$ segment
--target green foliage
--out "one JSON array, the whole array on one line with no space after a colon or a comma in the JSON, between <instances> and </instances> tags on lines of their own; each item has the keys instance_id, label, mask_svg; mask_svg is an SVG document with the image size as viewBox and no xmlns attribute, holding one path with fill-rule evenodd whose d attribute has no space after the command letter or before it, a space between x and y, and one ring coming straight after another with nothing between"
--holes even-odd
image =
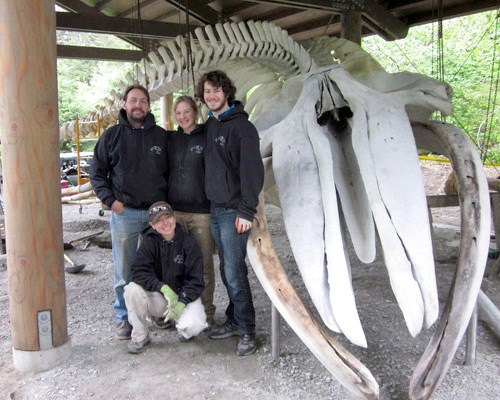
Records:
<instances>
[{"instance_id":1,"label":"green foliage","mask_svg":"<svg viewBox=\"0 0 500 400\"><path fill-rule=\"evenodd\" d=\"M74 120L76 115L84 116L94 110L96 105L100 103L117 85L120 81L125 80L125 75L132 70L133 63L72 59L57 59L58 77L59 122L64 122ZM132 48L128 44L113 36L107 35L89 34L61 31L57 31L57 40L59 44L99 47L120 48Z\"/></svg>"},{"instance_id":2,"label":"green foliage","mask_svg":"<svg viewBox=\"0 0 500 400\"><path fill-rule=\"evenodd\" d=\"M129 63L129 68L123 63L102 61L98 61L58 59L58 83L59 117L60 123L68 121L74 120L76 115L85 116L90 112L95 110L95 106L102 103L102 101L113 89L116 90L118 82L125 80L126 72L131 69L131 63Z\"/></svg>"},{"instance_id":3,"label":"green foliage","mask_svg":"<svg viewBox=\"0 0 500 400\"><path fill-rule=\"evenodd\" d=\"M477 145L481 155L486 161L500 163L500 99L495 100L498 83L498 72L500 67L498 37L497 12L487 12L443 21L442 28L442 52L440 49L438 37L439 29L438 23L411 28L407 38L392 42L387 42L378 37L370 37L363 40L363 48L375 58L389 72L407 71L420 73L444 80L451 85L454 91L453 102L454 113L446 121L461 127ZM445 75L440 74L440 62Z\"/></svg>"}]
</instances>

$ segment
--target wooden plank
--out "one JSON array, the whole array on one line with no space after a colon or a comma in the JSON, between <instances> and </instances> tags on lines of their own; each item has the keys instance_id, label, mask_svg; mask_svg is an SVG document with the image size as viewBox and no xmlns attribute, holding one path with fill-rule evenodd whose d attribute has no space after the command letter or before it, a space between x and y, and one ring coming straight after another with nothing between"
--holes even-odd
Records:
<instances>
[{"instance_id":1,"label":"wooden plank","mask_svg":"<svg viewBox=\"0 0 500 400\"><path fill-rule=\"evenodd\" d=\"M155 21L143 21L139 25L136 19L101 16L89 16L85 18L78 14L63 12L56 12L57 28L65 30L109 34L133 36L143 38L155 38L159 39L172 38L186 33L186 28L185 24L177 24ZM194 32L195 26L191 26L190 30Z\"/></svg>"},{"instance_id":2,"label":"wooden plank","mask_svg":"<svg viewBox=\"0 0 500 400\"><path fill-rule=\"evenodd\" d=\"M493 223L494 228L495 238L497 249L500 249L500 192L495 192L491 193L490 192L491 207Z\"/></svg>"},{"instance_id":3,"label":"wooden plank","mask_svg":"<svg viewBox=\"0 0 500 400\"><path fill-rule=\"evenodd\" d=\"M459 202L458 195L430 195L432 196L427 196L427 201L429 209L430 208L451 207L455 206L459 206Z\"/></svg>"},{"instance_id":4,"label":"wooden plank","mask_svg":"<svg viewBox=\"0 0 500 400\"><path fill-rule=\"evenodd\" d=\"M143 51L120 49L101 48L93 47L58 45L57 48L57 57L60 58L84 59L91 60L91 59L100 60L132 62L138 62L145 56Z\"/></svg>"}]
</instances>

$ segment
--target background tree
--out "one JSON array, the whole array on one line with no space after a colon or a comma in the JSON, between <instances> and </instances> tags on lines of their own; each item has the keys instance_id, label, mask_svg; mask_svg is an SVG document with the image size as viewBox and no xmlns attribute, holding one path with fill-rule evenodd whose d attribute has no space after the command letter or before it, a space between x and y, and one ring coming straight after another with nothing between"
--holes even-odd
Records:
<instances>
[{"instance_id":1,"label":"background tree","mask_svg":"<svg viewBox=\"0 0 500 400\"><path fill-rule=\"evenodd\" d=\"M446 121L462 128L478 146L480 153L486 161L500 163L500 103L496 101L500 66L498 41L499 13L494 11L443 21L441 36L438 22L411 28L408 35L405 39L389 42L374 36L363 39L363 48L378 60L388 72L408 71L421 73L449 83L454 90L453 103L454 112Z\"/></svg>"}]
</instances>

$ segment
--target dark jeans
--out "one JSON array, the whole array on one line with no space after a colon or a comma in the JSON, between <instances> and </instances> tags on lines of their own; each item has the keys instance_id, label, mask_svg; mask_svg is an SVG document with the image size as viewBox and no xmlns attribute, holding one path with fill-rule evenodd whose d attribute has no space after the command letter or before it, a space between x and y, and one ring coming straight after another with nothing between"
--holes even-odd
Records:
<instances>
[{"instance_id":1,"label":"dark jeans","mask_svg":"<svg viewBox=\"0 0 500 400\"><path fill-rule=\"evenodd\" d=\"M248 278L248 270L245 262L246 252L246 247L250 231L248 231L242 234L238 234L235 227L235 222L237 214L237 210L226 208L212 208L211 213L211 227L212 235L219 252L221 275L222 280L227 289L230 301L229 307L226 312L229 322L235 321L241 334L255 334L255 312L253 304L251 291Z\"/></svg>"}]
</instances>

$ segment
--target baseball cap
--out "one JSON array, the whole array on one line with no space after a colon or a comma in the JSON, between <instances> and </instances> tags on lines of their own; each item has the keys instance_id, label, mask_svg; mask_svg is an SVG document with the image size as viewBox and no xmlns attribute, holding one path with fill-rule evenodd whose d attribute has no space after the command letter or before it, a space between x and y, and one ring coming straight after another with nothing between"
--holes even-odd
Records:
<instances>
[{"instance_id":1,"label":"baseball cap","mask_svg":"<svg viewBox=\"0 0 500 400\"><path fill-rule=\"evenodd\" d=\"M173 215L174 213L173 209L172 208L167 202L163 201L159 201L154 203L150 206L148 210L149 220L151 223L155 223L159 218L162 215Z\"/></svg>"}]
</instances>

